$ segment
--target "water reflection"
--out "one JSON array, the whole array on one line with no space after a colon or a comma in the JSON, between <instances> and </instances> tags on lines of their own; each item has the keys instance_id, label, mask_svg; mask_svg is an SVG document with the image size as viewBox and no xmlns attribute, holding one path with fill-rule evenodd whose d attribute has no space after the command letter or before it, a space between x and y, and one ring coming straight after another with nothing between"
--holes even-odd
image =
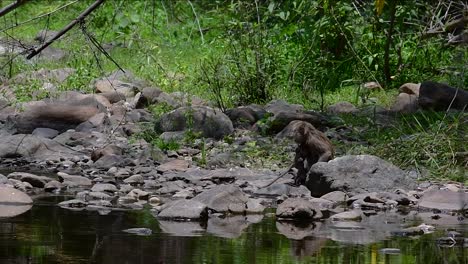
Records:
<instances>
[{"instance_id":1,"label":"water reflection","mask_svg":"<svg viewBox=\"0 0 468 264\"><path fill-rule=\"evenodd\" d=\"M66 210L54 205L62 200L56 197L49 197L37 201L31 210L12 218L0 218L0 263L311 263L466 263L468 249L458 246L447 248L437 246L436 239L443 234L424 235L418 238L396 237L389 236L389 230L402 225L401 219L395 217L394 224L390 223L393 216L369 218L369 221L382 222L381 226L371 229L369 223L364 221L352 227L332 226L337 224L326 221L299 225L289 222L276 222L274 218L269 216L263 219L250 216L241 216L229 218L214 217L206 223L157 221L150 211L119 211L100 216L97 212ZM146 228L152 231L151 235L141 236L123 231L131 228ZM400 249L400 254L390 255L379 249L394 248ZM466 225L459 224L453 227L466 236ZM405 216L406 221L417 215ZM351 232L343 236L342 232Z\"/></svg>"}]
</instances>

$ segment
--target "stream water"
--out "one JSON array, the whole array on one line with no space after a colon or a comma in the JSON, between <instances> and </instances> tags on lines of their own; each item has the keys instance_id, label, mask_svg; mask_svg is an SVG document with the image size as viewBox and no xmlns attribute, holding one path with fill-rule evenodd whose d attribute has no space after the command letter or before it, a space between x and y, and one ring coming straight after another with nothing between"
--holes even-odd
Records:
<instances>
[{"instance_id":1,"label":"stream water","mask_svg":"<svg viewBox=\"0 0 468 264\"><path fill-rule=\"evenodd\" d=\"M417 237L389 236L381 236L377 233L370 233L364 229L357 229L344 236L339 234L323 236L318 231L316 236L312 235L302 239L289 239L284 234L290 231L297 235L302 231L322 229L315 225L295 227L276 222L272 214L252 220L252 224L236 220L228 220L217 223L200 224L195 222L181 223L158 221L149 210L133 211L115 211L102 215L95 211L73 211L60 208L56 204L64 199L63 197L45 197L36 200L31 210L12 218L0 218L0 263L157 263L438 263L468 263L468 249L466 245L440 246L435 241L449 228L467 235L467 224L462 222L448 227L438 227L438 232ZM152 229L152 235L141 236L121 231L136 227ZM385 253L385 248L393 248Z\"/></svg>"}]
</instances>

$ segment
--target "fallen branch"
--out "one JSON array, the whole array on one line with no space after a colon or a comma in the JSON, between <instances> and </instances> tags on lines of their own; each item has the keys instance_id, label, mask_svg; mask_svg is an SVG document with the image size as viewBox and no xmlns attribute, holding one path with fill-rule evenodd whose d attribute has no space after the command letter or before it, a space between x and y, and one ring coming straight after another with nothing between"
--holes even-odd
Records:
<instances>
[{"instance_id":1,"label":"fallen branch","mask_svg":"<svg viewBox=\"0 0 468 264\"><path fill-rule=\"evenodd\" d=\"M43 50L46 48L56 40L66 33L71 29L78 23L84 20L87 16L101 5L105 0L97 0L91 5L75 19L66 26L61 30L45 42L39 47L35 49L33 49L31 53L25 58L30 59L32 58L38 54Z\"/></svg>"},{"instance_id":2,"label":"fallen branch","mask_svg":"<svg viewBox=\"0 0 468 264\"><path fill-rule=\"evenodd\" d=\"M27 0L17 0L17 1L10 4L0 10L0 17L1 17L7 14L23 4L27 2Z\"/></svg>"},{"instance_id":3,"label":"fallen branch","mask_svg":"<svg viewBox=\"0 0 468 264\"><path fill-rule=\"evenodd\" d=\"M423 33L421 36L422 39L425 39L430 38L439 34L446 33L450 32L458 28L462 28L461 29L465 28L468 23L468 16L464 16L464 17L448 22L444 25L440 27L428 30L428 31Z\"/></svg>"}]
</instances>

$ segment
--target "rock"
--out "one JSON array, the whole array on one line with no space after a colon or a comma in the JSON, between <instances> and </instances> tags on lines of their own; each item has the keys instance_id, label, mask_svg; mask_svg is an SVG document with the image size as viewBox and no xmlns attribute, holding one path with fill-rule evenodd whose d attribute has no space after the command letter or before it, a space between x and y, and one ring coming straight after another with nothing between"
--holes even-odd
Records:
<instances>
[{"instance_id":1,"label":"rock","mask_svg":"<svg viewBox=\"0 0 468 264\"><path fill-rule=\"evenodd\" d=\"M0 137L0 158L22 157L40 161L49 160L58 160L70 158L70 159L75 156L82 156L83 154L74 150L64 146L55 141L49 139L36 137L31 135L18 134L16 135L5 135Z\"/></svg>"},{"instance_id":2,"label":"rock","mask_svg":"<svg viewBox=\"0 0 468 264\"><path fill-rule=\"evenodd\" d=\"M226 110L226 114L232 122L235 128L241 128L248 129L259 120L265 116L266 112L261 106L255 105L250 105L248 106L243 106Z\"/></svg>"},{"instance_id":3,"label":"rock","mask_svg":"<svg viewBox=\"0 0 468 264\"><path fill-rule=\"evenodd\" d=\"M321 212L320 208L318 208L312 203L305 199L297 198L289 198L279 205L276 211L276 215L278 218L285 219L321 219L323 216Z\"/></svg>"},{"instance_id":4,"label":"rock","mask_svg":"<svg viewBox=\"0 0 468 264\"><path fill-rule=\"evenodd\" d=\"M54 129L61 132L74 128L81 123L86 121L93 116L98 113L99 109L94 106L79 106L60 104L53 104L41 103L39 104L30 106L26 110L15 117L11 117L10 120L13 124L13 128L16 129L17 133L24 133L28 134L33 132L37 128L47 128Z\"/></svg>"},{"instance_id":5,"label":"rock","mask_svg":"<svg viewBox=\"0 0 468 264\"><path fill-rule=\"evenodd\" d=\"M192 188L187 188L185 189L177 192L171 197L175 198L190 199L194 197L195 195L195 190Z\"/></svg>"},{"instance_id":6,"label":"rock","mask_svg":"<svg viewBox=\"0 0 468 264\"><path fill-rule=\"evenodd\" d=\"M336 214L331 217L332 220L335 221L361 221L362 219L362 214L360 210L351 210L353 211L348 211Z\"/></svg>"},{"instance_id":7,"label":"rock","mask_svg":"<svg viewBox=\"0 0 468 264\"><path fill-rule=\"evenodd\" d=\"M57 174L60 182L65 186L72 187L81 187L92 186L92 184L93 184L91 180L85 177L81 176L73 175L69 175L65 173L61 172L58 172Z\"/></svg>"},{"instance_id":8,"label":"rock","mask_svg":"<svg viewBox=\"0 0 468 264\"><path fill-rule=\"evenodd\" d=\"M280 112L269 118L267 122L268 126L265 130L270 134L275 134L283 130L291 121L298 120L307 122L318 128L323 128L326 123L327 125L327 119L321 114L311 111L302 113L292 112Z\"/></svg>"},{"instance_id":9,"label":"rock","mask_svg":"<svg viewBox=\"0 0 468 264\"><path fill-rule=\"evenodd\" d=\"M140 236L150 236L152 234L152 230L148 228L129 228L131 229L126 229L121 231L124 232L137 235Z\"/></svg>"},{"instance_id":10,"label":"rock","mask_svg":"<svg viewBox=\"0 0 468 264\"><path fill-rule=\"evenodd\" d=\"M330 113L335 114L348 114L357 112L358 110L354 105L350 103L345 101L346 102L338 102L334 104L327 107L327 111Z\"/></svg>"},{"instance_id":11,"label":"rock","mask_svg":"<svg viewBox=\"0 0 468 264\"><path fill-rule=\"evenodd\" d=\"M109 93L116 92L125 96L125 98L130 98L135 96L139 89L139 86L135 84L121 81L120 80L112 79L114 80L109 80L103 79L105 80L98 80L94 85L97 93Z\"/></svg>"},{"instance_id":12,"label":"rock","mask_svg":"<svg viewBox=\"0 0 468 264\"><path fill-rule=\"evenodd\" d=\"M114 193L118 191L117 187L115 185L106 183L96 183L91 189L91 191L95 192L99 192Z\"/></svg>"},{"instance_id":13,"label":"rock","mask_svg":"<svg viewBox=\"0 0 468 264\"><path fill-rule=\"evenodd\" d=\"M417 95L410 94L404 93L400 93L393 104L390 109L390 111L394 112L403 113L412 113L416 112L419 108L418 99Z\"/></svg>"},{"instance_id":14,"label":"rock","mask_svg":"<svg viewBox=\"0 0 468 264\"><path fill-rule=\"evenodd\" d=\"M208 208L221 213L231 212L232 213L244 213L250 211L246 204L249 202L249 198L242 191L239 187L232 185L220 185L205 191L201 193L192 199L193 200L201 202L207 205Z\"/></svg>"},{"instance_id":15,"label":"rock","mask_svg":"<svg viewBox=\"0 0 468 264\"><path fill-rule=\"evenodd\" d=\"M72 74L77 70L72 68L52 69L53 70L43 68L36 71L27 72L21 73L12 78L11 83L18 84L22 84L27 85L32 81L30 80L38 81L43 83L47 82L49 83L58 84L62 83Z\"/></svg>"},{"instance_id":16,"label":"rock","mask_svg":"<svg viewBox=\"0 0 468 264\"><path fill-rule=\"evenodd\" d=\"M348 195L345 193L341 191L334 191L329 193L328 193L320 197L322 199L328 200L334 203L345 203L348 198Z\"/></svg>"},{"instance_id":17,"label":"rock","mask_svg":"<svg viewBox=\"0 0 468 264\"><path fill-rule=\"evenodd\" d=\"M338 190L349 193L354 194L369 192L378 192L387 191L391 192L395 189L402 188L412 188L416 187L415 179L410 178L405 172L390 163L375 156L367 155L349 155L333 159L327 163L320 162L313 165L310 170L306 181L306 185L311 191L312 196L321 196L332 191Z\"/></svg>"},{"instance_id":18,"label":"rock","mask_svg":"<svg viewBox=\"0 0 468 264\"><path fill-rule=\"evenodd\" d=\"M297 113L301 112L305 109L302 105L296 104L290 104L287 102L283 100L272 100L265 106L265 110L268 112L273 113L271 114L276 115L281 112L288 112Z\"/></svg>"},{"instance_id":19,"label":"rock","mask_svg":"<svg viewBox=\"0 0 468 264\"><path fill-rule=\"evenodd\" d=\"M124 165L128 164L128 160L126 160L124 156L116 155L110 154L112 155L107 155L100 158L95 162L93 163L94 167L101 169L107 169L111 168L115 166L126 166Z\"/></svg>"},{"instance_id":20,"label":"rock","mask_svg":"<svg viewBox=\"0 0 468 264\"><path fill-rule=\"evenodd\" d=\"M32 135L34 135L38 137L47 138L51 139L55 137L59 134L59 131L55 130L56 129L44 128L36 128L32 131Z\"/></svg>"},{"instance_id":21,"label":"rock","mask_svg":"<svg viewBox=\"0 0 468 264\"><path fill-rule=\"evenodd\" d=\"M370 82L367 82L363 84L363 87L369 90L373 90L382 89L382 86L378 83L374 81Z\"/></svg>"},{"instance_id":22,"label":"rock","mask_svg":"<svg viewBox=\"0 0 468 264\"><path fill-rule=\"evenodd\" d=\"M91 153L91 160L96 161L100 159L102 157L108 155L121 155L124 153L123 152L122 148L114 144L109 144L102 148L96 149Z\"/></svg>"},{"instance_id":23,"label":"rock","mask_svg":"<svg viewBox=\"0 0 468 264\"><path fill-rule=\"evenodd\" d=\"M180 200L172 202L166 204L162 210L158 215L158 218L165 219L182 220L186 220L190 219L194 220L207 219L207 207L204 203L191 199L193 200Z\"/></svg>"},{"instance_id":24,"label":"rock","mask_svg":"<svg viewBox=\"0 0 468 264\"><path fill-rule=\"evenodd\" d=\"M41 43L43 43L50 39L50 38L58 33L58 31L48 30L41 30L35 35L37 36L33 39Z\"/></svg>"},{"instance_id":25,"label":"rock","mask_svg":"<svg viewBox=\"0 0 468 264\"><path fill-rule=\"evenodd\" d=\"M124 183L131 184L144 184L144 177L141 175L135 174L137 175L133 175L129 177L124 180Z\"/></svg>"},{"instance_id":26,"label":"rock","mask_svg":"<svg viewBox=\"0 0 468 264\"><path fill-rule=\"evenodd\" d=\"M454 192L447 190L430 190L432 191L425 192L423 196L419 201L418 205L420 208L433 210L434 209L439 210L444 212L451 211L468 210L468 193L464 192Z\"/></svg>"},{"instance_id":27,"label":"rock","mask_svg":"<svg viewBox=\"0 0 468 264\"><path fill-rule=\"evenodd\" d=\"M148 200L150 193L139 189L133 189L126 195L128 196L136 198L138 200Z\"/></svg>"},{"instance_id":28,"label":"rock","mask_svg":"<svg viewBox=\"0 0 468 264\"><path fill-rule=\"evenodd\" d=\"M401 85L399 89L400 93L405 93L410 95L414 95L417 97L419 97L419 93L421 84L419 82L418 84L414 83L406 83L402 85Z\"/></svg>"},{"instance_id":29,"label":"rock","mask_svg":"<svg viewBox=\"0 0 468 264\"><path fill-rule=\"evenodd\" d=\"M51 180L50 178L43 176L38 176L30 173L20 172L13 172L8 175L8 178L19 180L31 184L31 186L39 188L44 188L45 184Z\"/></svg>"},{"instance_id":30,"label":"rock","mask_svg":"<svg viewBox=\"0 0 468 264\"><path fill-rule=\"evenodd\" d=\"M159 88L155 87L144 87L141 92L141 96L136 104L136 108L142 108L154 103L157 102L157 98L159 97L162 92Z\"/></svg>"},{"instance_id":31,"label":"rock","mask_svg":"<svg viewBox=\"0 0 468 264\"><path fill-rule=\"evenodd\" d=\"M421 83L419 94L419 104L422 108L427 109L433 109L437 111L445 111L450 108L450 109L465 110L468 108L468 92L460 88L456 88L449 86L445 84L428 81Z\"/></svg>"},{"instance_id":32,"label":"rock","mask_svg":"<svg viewBox=\"0 0 468 264\"><path fill-rule=\"evenodd\" d=\"M180 159L176 159L176 160L169 161L160 165L157 167L156 168L157 171L163 173L171 171L175 171L182 172L186 171L189 167L189 165L190 165L188 161Z\"/></svg>"},{"instance_id":33,"label":"rock","mask_svg":"<svg viewBox=\"0 0 468 264\"><path fill-rule=\"evenodd\" d=\"M13 217L21 214L31 209L33 201L27 194L19 190L9 187L0 186L0 218L9 217Z\"/></svg>"},{"instance_id":34,"label":"rock","mask_svg":"<svg viewBox=\"0 0 468 264\"><path fill-rule=\"evenodd\" d=\"M22 192L16 189L9 187L0 186L0 204L4 205L6 204L15 205L28 205L33 203L32 199L25 193Z\"/></svg>"},{"instance_id":35,"label":"rock","mask_svg":"<svg viewBox=\"0 0 468 264\"><path fill-rule=\"evenodd\" d=\"M231 120L223 113L218 109L202 106L198 106L194 107L182 107L165 114L157 121L155 129L160 132L175 131L183 131L190 128L194 132L200 132L202 137L221 139L225 136L233 133L233 126Z\"/></svg>"}]
</instances>

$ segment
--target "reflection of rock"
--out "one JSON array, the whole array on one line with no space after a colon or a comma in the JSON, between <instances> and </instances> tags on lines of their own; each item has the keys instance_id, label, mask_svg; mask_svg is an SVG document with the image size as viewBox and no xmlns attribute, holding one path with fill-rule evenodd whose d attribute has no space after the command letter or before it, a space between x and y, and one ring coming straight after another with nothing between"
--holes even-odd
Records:
<instances>
[{"instance_id":1,"label":"reflection of rock","mask_svg":"<svg viewBox=\"0 0 468 264\"><path fill-rule=\"evenodd\" d=\"M414 214L402 215L395 212L388 212L384 213L381 213L367 217L362 218L361 222L343 222L341 221L337 222L327 221L321 229L320 236L325 236L335 241L353 244L368 244L383 240L392 235L395 230L401 229L401 225L406 221L414 221L416 219Z\"/></svg>"},{"instance_id":2,"label":"reflection of rock","mask_svg":"<svg viewBox=\"0 0 468 264\"><path fill-rule=\"evenodd\" d=\"M324 238L323 238L310 237L302 240L295 240L291 241L291 251L292 255L293 255L300 259L306 256L313 256L317 254L323 246L325 246L328 239Z\"/></svg>"},{"instance_id":3,"label":"reflection of rock","mask_svg":"<svg viewBox=\"0 0 468 264\"><path fill-rule=\"evenodd\" d=\"M31 209L33 201L28 195L16 189L9 187L0 187L0 217L12 217L23 213Z\"/></svg>"},{"instance_id":4,"label":"reflection of rock","mask_svg":"<svg viewBox=\"0 0 468 264\"><path fill-rule=\"evenodd\" d=\"M26 212L32 208L32 205L20 205L4 204L0 203L0 218L3 217L11 217L16 216L22 214Z\"/></svg>"},{"instance_id":5,"label":"reflection of rock","mask_svg":"<svg viewBox=\"0 0 468 264\"><path fill-rule=\"evenodd\" d=\"M238 216L224 217L226 218L215 217L211 217L208 221L207 232L215 235L219 237L231 238L235 238L240 236L247 227L252 223L257 222L263 218L257 219L256 217L252 218L249 216L244 216L236 215Z\"/></svg>"},{"instance_id":6,"label":"reflection of rock","mask_svg":"<svg viewBox=\"0 0 468 264\"><path fill-rule=\"evenodd\" d=\"M152 230L147 228L132 228L128 229L122 230L124 232L141 236L148 236L152 234Z\"/></svg>"},{"instance_id":7,"label":"reflection of rock","mask_svg":"<svg viewBox=\"0 0 468 264\"><path fill-rule=\"evenodd\" d=\"M320 222L309 222L305 223L305 222L283 221L277 221L276 226L279 232L280 233L290 239L296 240L300 240L305 238L306 237L313 236L316 231L320 228L321 224Z\"/></svg>"},{"instance_id":8,"label":"reflection of rock","mask_svg":"<svg viewBox=\"0 0 468 264\"><path fill-rule=\"evenodd\" d=\"M161 229L162 232L168 233L177 236L200 236L204 234L205 232L205 227L202 226L202 223L198 222L179 222L173 221L159 220L159 225Z\"/></svg>"}]
</instances>

